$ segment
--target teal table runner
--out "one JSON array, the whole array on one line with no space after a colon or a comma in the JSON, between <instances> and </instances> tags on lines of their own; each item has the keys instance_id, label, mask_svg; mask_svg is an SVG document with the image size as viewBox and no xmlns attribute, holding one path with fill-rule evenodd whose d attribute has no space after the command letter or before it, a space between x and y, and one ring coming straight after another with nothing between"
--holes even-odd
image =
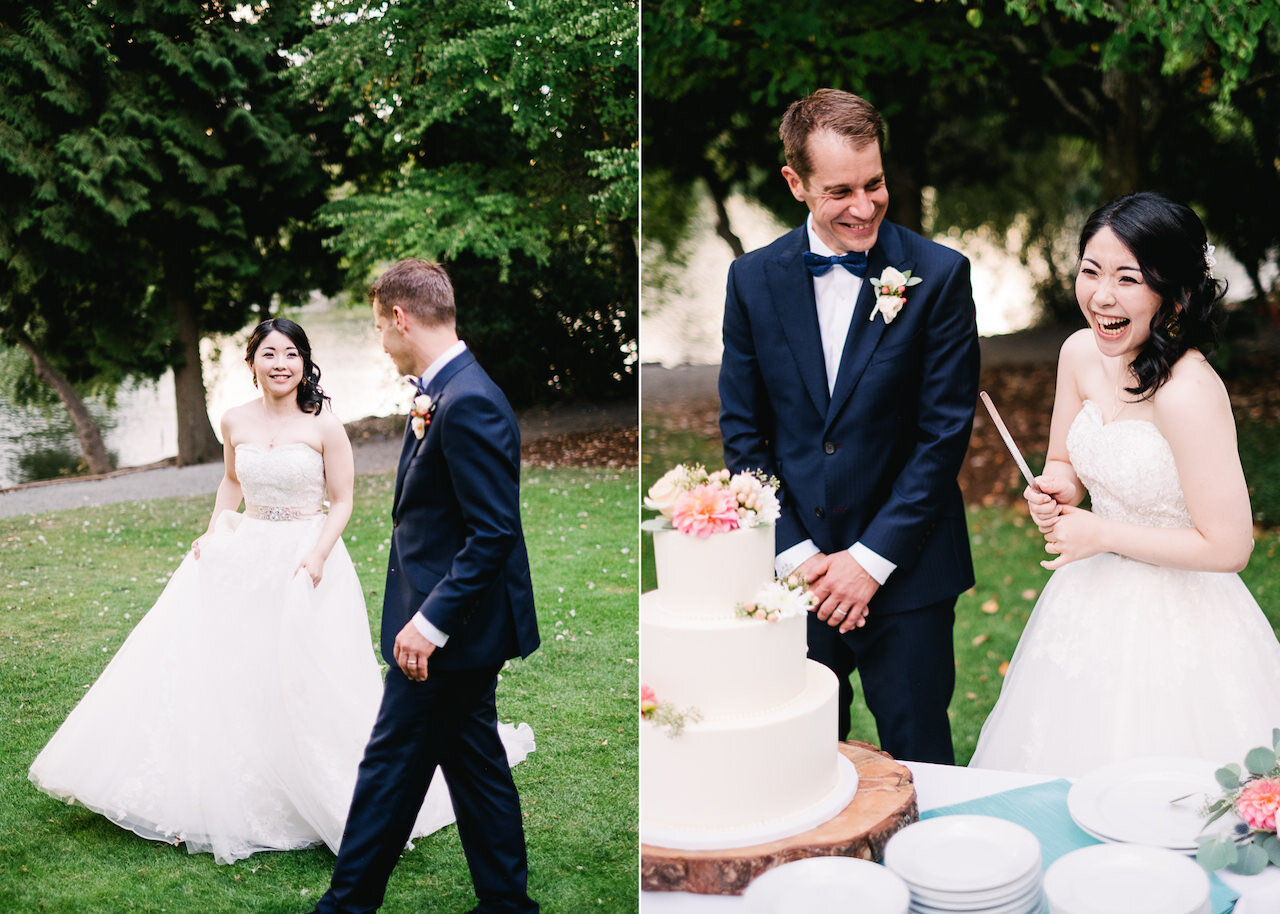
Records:
<instances>
[{"instance_id":1,"label":"teal table runner","mask_svg":"<svg viewBox=\"0 0 1280 914\"><path fill-rule=\"evenodd\" d=\"M1042 865L1046 868L1064 854L1083 847L1101 843L1079 828L1071 818L1067 805L1067 795L1072 783L1064 779L1010 790L947 806L935 808L921 813L922 820L942 815L965 814L996 816L1018 824L1031 831L1041 843ZM1211 900L1214 914L1230 914L1239 895L1214 875L1210 874Z\"/></svg>"}]
</instances>

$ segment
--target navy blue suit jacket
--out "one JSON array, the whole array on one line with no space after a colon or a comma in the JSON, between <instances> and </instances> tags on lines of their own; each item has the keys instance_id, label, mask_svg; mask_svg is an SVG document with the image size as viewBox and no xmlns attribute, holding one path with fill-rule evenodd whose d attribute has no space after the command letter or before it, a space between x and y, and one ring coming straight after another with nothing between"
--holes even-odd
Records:
<instances>
[{"instance_id":1,"label":"navy blue suit jacket","mask_svg":"<svg viewBox=\"0 0 1280 914\"><path fill-rule=\"evenodd\" d=\"M809 538L826 554L861 543L898 566L870 604L879 613L917 608L954 597L972 585L974 579L958 475L969 440L977 395L979 354L968 261L960 254L885 221L869 255L868 272L854 311L833 394L829 396L812 280L801 259L809 244L804 225L734 262L730 268L723 330L724 348L719 384L725 457L731 471L760 468L780 478L783 512L775 531L778 552ZM903 308L888 326L880 315L869 321L875 297L870 280L889 266L923 279L906 291Z\"/></svg>"},{"instance_id":2,"label":"navy blue suit jacket","mask_svg":"<svg viewBox=\"0 0 1280 914\"><path fill-rule=\"evenodd\" d=\"M394 668L394 638L418 611L450 639L430 656L429 670L468 669L497 665L515 656L527 657L539 644L529 567L519 511L520 435L515 416L504 396L467 350L448 363L426 389L437 405L424 437L419 440L406 428L393 505L393 526L382 618L381 645L383 656Z\"/></svg>"}]
</instances>

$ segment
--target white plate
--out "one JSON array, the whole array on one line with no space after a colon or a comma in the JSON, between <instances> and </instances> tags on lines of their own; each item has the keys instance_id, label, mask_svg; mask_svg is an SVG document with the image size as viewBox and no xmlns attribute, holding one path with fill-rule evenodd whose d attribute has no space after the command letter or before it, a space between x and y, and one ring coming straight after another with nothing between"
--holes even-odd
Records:
<instances>
[{"instance_id":1,"label":"white plate","mask_svg":"<svg viewBox=\"0 0 1280 914\"><path fill-rule=\"evenodd\" d=\"M1196 849L1196 839L1203 829L1204 821L1200 811L1206 798L1222 792L1214 777L1216 763L1197 759L1163 757L1128 760L1099 768L1080 778L1068 792L1068 808L1072 819L1085 831L1104 840L1189 851ZM1174 805L1171 801L1188 794L1192 796Z\"/></svg>"},{"instance_id":2,"label":"white plate","mask_svg":"<svg viewBox=\"0 0 1280 914\"><path fill-rule=\"evenodd\" d=\"M1066 854L1053 863L1045 873L1044 888L1050 909L1057 914L1136 914L1140 912L1159 912L1163 914L1193 914L1203 909L1209 898L1209 878L1201 867L1186 857L1164 848L1122 844L1102 844L1079 849Z\"/></svg>"},{"instance_id":3,"label":"white plate","mask_svg":"<svg viewBox=\"0 0 1280 914\"><path fill-rule=\"evenodd\" d=\"M1024 827L997 817L974 815L946 815L919 821L903 829L891 837L885 848L885 865L913 886L945 892L986 892L1010 887L1040 868L1040 845L1034 835Z\"/></svg>"},{"instance_id":4,"label":"white plate","mask_svg":"<svg viewBox=\"0 0 1280 914\"><path fill-rule=\"evenodd\" d=\"M849 914L851 899L856 899L858 914L907 914L910 898L908 887L899 877L882 866L865 860L846 857L815 857L787 863L766 872L749 884L743 895L745 911L749 914Z\"/></svg>"},{"instance_id":5,"label":"white plate","mask_svg":"<svg viewBox=\"0 0 1280 914\"><path fill-rule=\"evenodd\" d=\"M942 891L917 885L909 885L912 893L913 904L919 903L931 907L944 907L950 910L986 911L988 906L999 905L1027 898L1040 887L1042 876L1040 868L1036 867L1020 879L995 889L978 891Z\"/></svg>"},{"instance_id":6,"label":"white plate","mask_svg":"<svg viewBox=\"0 0 1280 914\"><path fill-rule=\"evenodd\" d=\"M947 907L925 903L913 897L911 909L912 914L978 914L1032 914L1041 910L1044 904L1044 898L1041 888L1038 884L1032 892L1012 902L976 909Z\"/></svg>"}]
</instances>

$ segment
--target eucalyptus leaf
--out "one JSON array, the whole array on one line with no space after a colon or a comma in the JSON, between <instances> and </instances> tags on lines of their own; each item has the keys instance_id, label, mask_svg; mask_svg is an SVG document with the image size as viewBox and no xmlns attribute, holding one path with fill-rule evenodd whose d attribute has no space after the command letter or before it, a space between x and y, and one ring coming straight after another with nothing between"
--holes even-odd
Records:
<instances>
[{"instance_id":1,"label":"eucalyptus leaf","mask_svg":"<svg viewBox=\"0 0 1280 914\"><path fill-rule=\"evenodd\" d=\"M660 516L659 517L651 518L643 522L639 525L641 530L652 532L663 531L673 529L672 523L664 517Z\"/></svg>"},{"instance_id":2,"label":"eucalyptus leaf","mask_svg":"<svg viewBox=\"0 0 1280 914\"><path fill-rule=\"evenodd\" d=\"M1205 869L1211 872L1233 864L1238 860L1238 847L1228 838L1218 837L1214 838L1203 839L1199 842L1196 857L1198 863Z\"/></svg>"},{"instance_id":3,"label":"eucalyptus leaf","mask_svg":"<svg viewBox=\"0 0 1280 914\"><path fill-rule=\"evenodd\" d=\"M1276 763L1276 756L1274 750L1263 747L1258 747L1249 751L1245 758L1245 765L1249 772L1256 775L1266 775Z\"/></svg>"},{"instance_id":4,"label":"eucalyptus leaf","mask_svg":"<svg viewBox=\"0 0 1280 914\"><path fill-rule=\"evenodd\" d=\"M1240 786L1240 767L1234 763L1219 769L1215 772L1215 777L1217 781L1224 789L1233 790Z\"/></svg>"},{"instance_id":5,"label":"eucalyptus leaf","mask_svg":"<svg viewBox=\"0 0 1280 914\"><path fill-rule=\"evenodd\" d=\"M1243 875L1256 875L1262 872L1267 866L1269 862L1268 854L1256 844L1248 844L1239 847L1238 861L1228 867L1231 871Z\"/></svg>"},{"instance_id":6,"label":"eucalyptus leaf","mask_svg":"<svg viewBox=\"0 0 1280 914\"><path fill-rule=\"evenodd\" d=\"M1205 823L1205 829L1235 807L1230 801L1220 801L1210 807L1210 814Z\"/></svg>"},{"instance_id":7,"label":"eucalyptus leaf","mask_svg":"<svg viewBox=\"0 0 1280 914\"><path fill-rule=\"evenodd\" d=\"M1276 750L1280 754L1280 728L1273 728L1273 746Z\"/></svg>"},{"instance_id":8,"label":"eucalyptus leaf","mask_svg":"<svg viewBox=\"0 0 1280 914\"><path fill-rule=\"evenodd\" d=\"M1268 834L1255 841L1267 854L1271 863L1280 867L1280 839L1274 834Z\"/></svg>"}]
</instances>

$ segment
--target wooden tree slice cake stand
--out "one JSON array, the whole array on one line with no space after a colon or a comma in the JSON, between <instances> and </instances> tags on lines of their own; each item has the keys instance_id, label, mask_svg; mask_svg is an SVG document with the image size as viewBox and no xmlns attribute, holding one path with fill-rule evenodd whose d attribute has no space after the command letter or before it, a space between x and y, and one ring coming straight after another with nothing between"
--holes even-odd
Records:
<instances>
[{"instance_id":1,"label":"wooden tree slice cake stand","mask_svg":"<svg viewBox=\"0 0 1280 914\"><path fill-rule=\"evenodd\" d=\"M845 810L827 822L798 835L749 847L698 851L641 845L641 886L643 891L680 891L702 894L740 895L749 883L767 870L798 859L819 856L847 856L880 862L886 841L901 828L918 820L916 793L910 771L874 746L856 741L838 743L839 751L854 764L859 777L855 796Z\"/></svg>"}]
</instances>

